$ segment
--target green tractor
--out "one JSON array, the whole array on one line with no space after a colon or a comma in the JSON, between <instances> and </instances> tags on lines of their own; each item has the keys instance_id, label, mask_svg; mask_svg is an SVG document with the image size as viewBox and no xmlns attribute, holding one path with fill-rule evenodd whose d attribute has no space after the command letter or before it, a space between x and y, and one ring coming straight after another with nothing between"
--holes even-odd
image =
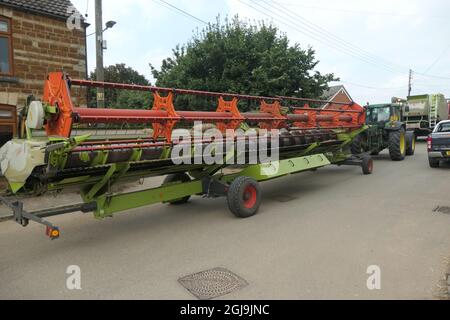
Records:
<instances>
[{"instance_id":1,"label":"green tractor","mask_svg":"<svg viewBox=\"0 0 450 320\"><path fill-rule=\"evenodd\" d=\"M402 123L404 106L403 103L392 103L388 104L366 105L366 122L369 127L369 129L356 137L351 146L351 150L353 154L369 153L372 155L377 155L385 149L389 149L391 160L396 161L400 161L404 160L406 156L414 156L416 139L413 131L406 131L405 123Z\"/></svg>"}]
</instances>

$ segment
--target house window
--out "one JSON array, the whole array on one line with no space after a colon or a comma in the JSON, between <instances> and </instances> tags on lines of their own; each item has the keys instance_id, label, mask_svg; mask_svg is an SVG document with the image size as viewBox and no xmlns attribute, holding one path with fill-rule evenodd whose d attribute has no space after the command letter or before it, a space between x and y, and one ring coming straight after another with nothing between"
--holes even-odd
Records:
<instances>
[{"instance_id":1,"label":"house window","mask_svg":"<svg viewBox=\"0 0 450 320\"><path fill-rule=\"evenodd\" d=\"M0 75L5 75L9 76L13 75L12 51L12 39L11 24L11 20L7 18L0 16Z\"/></svg>"}]
</instances>

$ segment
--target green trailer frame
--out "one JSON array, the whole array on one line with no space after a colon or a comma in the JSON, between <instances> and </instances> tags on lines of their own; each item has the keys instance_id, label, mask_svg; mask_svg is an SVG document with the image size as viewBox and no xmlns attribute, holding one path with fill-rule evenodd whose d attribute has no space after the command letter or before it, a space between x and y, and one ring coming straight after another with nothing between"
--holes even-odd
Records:
<instances>
[{"instance_id":1,"label":"green trailer frame","mask_svg":"<svg viewBox=\"0 0 450 320\"><path fill-rule=\"evenodd\" d=\"M0 200L13 211L14 220L23 226L27 226L32 221L45 225L47 229L47 234L52 240L61 236L58 228L44 218L68 213L81 212L94 212L94 216L99 219L113 216L113 214L158 203L171 203L197 195L208 197L228 197L230 202L230 192L235 189L232 184L242 177L254 185L258 183L297 173L313 170L331 165L354 165L361 166L364 174L371 174L373 167L372 159L367 155L354 156L349 151L349 146L355 137L369 128L366 126L354 131L336 130L340 144L330 147L319 143L314 143L304 150L286 154L278 161L240 166L236 172L224 173L227 164L208 165L174 166L160 170L151 170L147 172L128 172L131 163L112 164L102 177L81 176L64 180L48 186L49 190L59 190L73 185L81 187L82 204L53 208L32 212L25 211L21 201L13 197L1 196ZM185 174L189 173L190 181L183 180L166 183L159 187L127 193L114 193L111 187L119 182L140 177L148 177L163 176L169 174ZM60 155L64 160L64 152L56 152L53 160L55 165L61 165ZM255 203L256 208L251 208L251 212L248 216L253 215L259 209L259 203Z\"/></svg>"}]
</instances>

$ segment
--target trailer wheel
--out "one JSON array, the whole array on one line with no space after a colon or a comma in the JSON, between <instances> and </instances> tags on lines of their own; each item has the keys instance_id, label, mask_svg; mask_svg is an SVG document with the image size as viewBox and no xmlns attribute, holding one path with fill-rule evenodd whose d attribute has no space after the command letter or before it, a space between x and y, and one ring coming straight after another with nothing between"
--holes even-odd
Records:
<instances>
[{"instance_id":1,"label":"trailer wheel","mask_svg":"<svg viewBox=\"0 0 450 320\"><path fill-rule=\"evenodd\" d=\"M363 174L366 175L372 174L373 170L374 162L373 164L373 159L369 156L364 156L362 159L362 166Z\"/></svg>"},{"instance_id":2,"label":"trailer wheel","mask_svg":"<svg viewBox=\"0 0 450 320\"><path fill-rule=\"evenodd\" d=\"M169 175L164 179L163 186L171 183L180 182L190 182L191 180L189 176L185 173L178 173L176 174L171 174ZM179 205L184 204L188 202L191 196L187 196L182 198L173 200L166 202L172 205Z\"/></svg>"},{"instance_id":3,"label":"trailer wheel","mask_svg":"<svg viewBox=\"0 0 450 320\"><path fill-rule=\"evenodd\" d=\"M389 136L389 151L391 159L391 160L396 161L401 161L405 159L406 153L406 134L403 128L402 130L392 131Z\"/></svg>"},{"instance_id":4,"label":"trailer wheel","mask_svg":"<svg viewBox=\"0 0 450 320\"><path fill-rule=\"evenodd\" d=\"M415 151L416 143L416 137L414 133L414 132L410 132L412 131L406 133L406 146L407 144L406 154L407 156L411 156L414 155Z\"/></svg>"},{"instance_id":5,"label":"trailer wheel","mask_svg":"<svg viewBox=\"0 0 450 320\"><path fill-rule=\"evenodd\" d=\"M251 178L247 177L237 177L231 184L228 190L227 199L228 205L230 210L236 217L243 218L247 218L252 216L256 214L260 206L262 197L261 196L261 191L258 182Z\"/></svg>"}]
</instances>

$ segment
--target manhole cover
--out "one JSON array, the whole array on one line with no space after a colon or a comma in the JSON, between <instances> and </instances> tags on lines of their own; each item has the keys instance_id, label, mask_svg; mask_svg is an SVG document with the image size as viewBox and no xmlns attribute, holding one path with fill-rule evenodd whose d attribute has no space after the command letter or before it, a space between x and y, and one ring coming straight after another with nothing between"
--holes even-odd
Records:
<instances>
[{"instance_id":1,"label":"manhole cover","mask_svg":"<svg viewBox=\"0 0 450 320\"><path fill-rule=\"evenodd\" d=\"M433 212L445 214L450 214L450 207L446 206L437 206L433 211Z\"/></svg>"},{"instance_id":2,"label":"manhole cover","mask_svg":"<svg viewBox=\"0 0 450 320\"><path fill-rule=\"evenodd\" d=\"M246 287L248 284L245 280L226 269L222 268L213 269L201 272L181 278L178 280L182 286L186 288L190 292L199 299L206 300L216 298L230 293Z\"/></svg>"}]
</instances>

